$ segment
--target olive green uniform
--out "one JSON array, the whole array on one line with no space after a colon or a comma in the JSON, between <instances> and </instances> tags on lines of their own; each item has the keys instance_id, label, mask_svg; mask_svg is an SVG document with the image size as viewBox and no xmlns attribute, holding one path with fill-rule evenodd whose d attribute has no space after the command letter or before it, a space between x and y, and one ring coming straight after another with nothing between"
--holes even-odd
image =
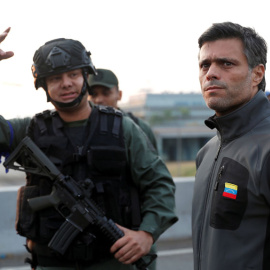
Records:
<instances>
[{"instance_id":1,"label":"olive green uniform","mask_svg":"<svg viewBox=\"0 0 270 270\"><path fill-rule=\"evenodd\" d=\"M156 150L157 148L157 144L156 139L152 130L148 123L143 120L139 118L138 119L138 123L139 127L143 130L155 148Z\"/></svg>"},{"instance_id":2,"label":"olive green uniform","mask_svg":"<svg viewBox=\"0 0 270 270\"><path fill-rule=\"evenodd\" d=\"M175 186L173 180L164 163L157 154L156 150L150 147L145 134L129 117L123 117L123 129L125 141L127 159L130 167L132 178L139 190L141 198L141 207L142 221L139 229L151 233L155 242L161 234L178 220L175 211L175 202L174 198ZM26 135L26 131L31 118L16 119L6 120L0 116L0 152L9 150L10 153ZM98 270L99 269L134 269L129 265L123 265L114 259L109 262L100 263L84 269ZM46 267L36 269L55 269ZM66 123L68 125L75 123ZM67 269L65 268L56 268L59 269ZM107 268L106 264L110 265Z\"/></svg>"},{"instance_id":3,"label":"olive green uniform","mask_svg":"<svg viewBox=\"0 0 270 270\"><path fill-rule=\"evenodd\" d=\"M130 117L144 132L156 150L157 148L157 144L155 136L149 124L143 120L139 118L134 116L132 113L128 112L124 112L124 111L120 109L122 113L126 116Z\"/></svg>"}]
</instances>

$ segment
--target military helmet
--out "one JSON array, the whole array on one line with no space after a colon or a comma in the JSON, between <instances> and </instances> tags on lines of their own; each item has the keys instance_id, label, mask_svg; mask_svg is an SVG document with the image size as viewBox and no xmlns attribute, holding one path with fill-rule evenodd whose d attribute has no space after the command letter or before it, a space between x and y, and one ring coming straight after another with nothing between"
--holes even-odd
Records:
<instances>
[{"instance_id":1,"label":"military helmet","mask_svg":"<svg viewBox=\"0 0 270 270\"><path fill-rule=\"evenodd\" d=\"M85 49L81 42L75 40L69 39L61 38L59 39L55 39L47 42L36 51L33 58L32 73L35 79L35 88L44 87L44 81L45 77L65 72L76 69L82 68L87 70L89 74L97 74L96 70L92 62L90 57L91 53Z\"/></svg>"}]
</instances>

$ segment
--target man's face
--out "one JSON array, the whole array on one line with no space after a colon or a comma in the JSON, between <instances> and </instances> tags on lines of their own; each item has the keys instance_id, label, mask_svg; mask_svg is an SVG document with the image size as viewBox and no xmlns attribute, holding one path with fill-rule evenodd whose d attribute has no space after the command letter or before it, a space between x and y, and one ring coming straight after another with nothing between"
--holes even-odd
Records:
<instances>
[{"instance_id":1,"label":"man's face","mask_svg":"<svg viewBox=\"0 0 270 270\"><path fill-rule=\"evenodd\" d=\"M108 88L104 86L97 85L92 87L93 94L91 95L90 96L90 100L94 103L100 105L110 106L116 108L117 108L117 102L121 100L122 94L123 93L119 90L118 90L116 86L112 88Z\"/></svg>"},{"instance_id":2,"label":"man's face","mask_svg":"<svg viewBox=\"0 0 270 270\"><path fill-rule=\"evenodd\" d=\"M233 38L231 39L222 39L204 43L199 54L199 79L203 96L208 107L215 110L217 116L225 115L233 111L249 101L258 91L258 85L262 77L256 73L258 68L262 68L264 73L263 67L258 66L251 70L249 69L247 59L243 51L243 45L240 39Z\"/></svg>"},{"instance_id":3,"label":"man's face","mask_svg":"<svg viewBox=\"0 0 270 270\"><path fill-rule=\"evenodd\" d=\"M74 70L55 75L50 76L46 78L46 82L49 95L53 100L64 103L68 103L71 102L80 95L84 80L81 69L78 69Z\"/></svg>"}]
</instances>

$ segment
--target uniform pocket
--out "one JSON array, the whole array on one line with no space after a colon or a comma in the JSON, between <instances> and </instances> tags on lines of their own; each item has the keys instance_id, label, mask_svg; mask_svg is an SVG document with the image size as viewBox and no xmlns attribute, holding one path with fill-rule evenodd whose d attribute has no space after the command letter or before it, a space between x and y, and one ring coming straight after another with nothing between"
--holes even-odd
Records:
<instances>
[{"instance_id":1,"label":"uniform pocket","mask_svg":"<svg viewBox=\"0 0 270 270\"><path fill-rule=\"evenodd\" d=\"M217 178L214 186L212 202L211 209L210 226L211 226L217 229L221 229L236 230L240 224L246 209L247 203L247 187L249 176L249 172L244 166L237 162L231 159L227 158L223 158L221 164Z\"/></svg>"},{"instance_id":2,"label":"uniform pocket","mask_svg":"<svg viewBox=\"0 0 270 270\"><path fill-rule=\"evenodd\" d=\"M24 186L19 189L17 196L17 207L16 218L16 222L15 226L17 231L20 235L25 236L32 239L36 236L36 219L37 215L32 210L29 205L28 200L28 199L36 197L40 196L39 195L39 190L37 186Z\"/></svg>"},{"instance_id":3,"label":"uniform pocket","mask_svg":"<svg viewBox=\"0 0 270 270\"><path fill-rule=\"evenodd\" d=\"M114 146L94 146L96 147L91 147L91 149L87 152L87 156L88 164L93 167L96 171L96 172L100 173L104 175L109 175L113 177L118 177L121 175L126 164L126 157L125 150L122 148Z\"/></svg>"}]
</instances>

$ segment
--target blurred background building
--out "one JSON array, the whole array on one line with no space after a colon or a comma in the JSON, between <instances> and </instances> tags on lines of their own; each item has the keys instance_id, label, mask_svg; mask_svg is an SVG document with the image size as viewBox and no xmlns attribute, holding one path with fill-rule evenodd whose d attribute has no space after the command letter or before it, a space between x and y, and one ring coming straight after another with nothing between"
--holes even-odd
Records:
<instances>
[{"instance_id":1,"label":"blurred background building","mask_svg":"<svg viewBox=\"0 0 270 270\"><path fill-rule=\"evenodd\" d=\"M215 135L215 131L211 130L204 125L204 120L213 115L213 111L207 107L201 93L176 93L178 94L166 93L156 94L144 92L130 97L128 102L122 104L121 109L131 112L136 116L148 122L152 129L157 140L158 148L160 154L165 161L194 161L198 150L211 138Z\"/></svg>"}]
</instances>

